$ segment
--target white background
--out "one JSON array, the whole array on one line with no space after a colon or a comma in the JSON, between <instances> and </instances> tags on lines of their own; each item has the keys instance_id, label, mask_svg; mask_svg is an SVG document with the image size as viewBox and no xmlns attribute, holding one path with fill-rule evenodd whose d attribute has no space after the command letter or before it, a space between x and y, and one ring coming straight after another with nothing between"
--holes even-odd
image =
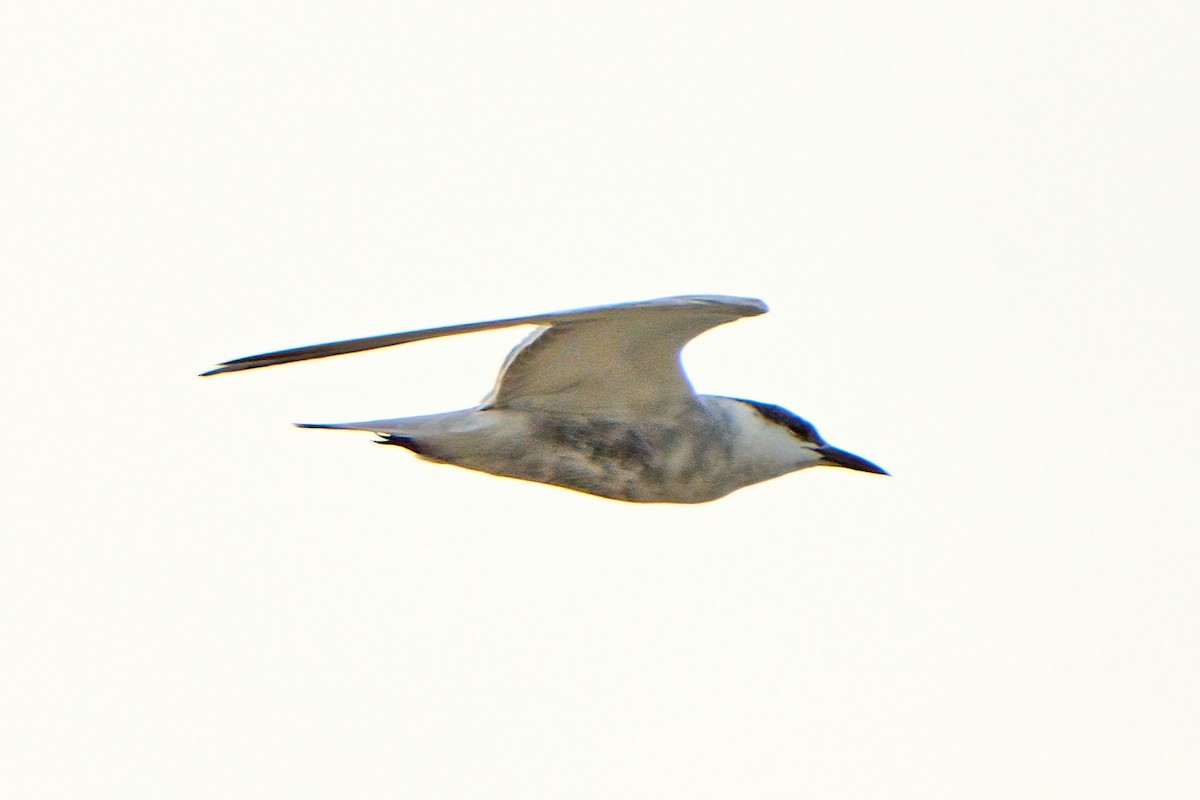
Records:
<instances>
[{"instance_id":1,"label":"white background","mask_svg":"<svg viewBox=\"0 0 1200 800\"><path fill-rule=\"evenodd\" d=\"M1200 511L1197 500L1200 11L1186 2L516 2L498 3L13 3L6 8L2 52L3 559L0 563L0 795L13 798L1176 798L1200 796ZM359 435L293 429L286 423L405 416L473 405L521 331L509 331L203 380L194 376L220 359L333 339L681 293L762 296L774 312L708 333L685 352L697 388L782 404L814 422L829 441L880 463L895 477L812 469L697 507L635 506L425 463Z\"/></svg>"}]
</instances>

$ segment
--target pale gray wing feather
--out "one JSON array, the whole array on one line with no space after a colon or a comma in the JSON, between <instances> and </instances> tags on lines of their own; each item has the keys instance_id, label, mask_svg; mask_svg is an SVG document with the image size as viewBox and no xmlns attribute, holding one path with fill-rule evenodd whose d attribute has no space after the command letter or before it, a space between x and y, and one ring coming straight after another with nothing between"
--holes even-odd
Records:
<instances>
[{"instance_id":1,"label":"pale gray wing feather","mask_svg":"<svg viewBox=\"0 0 1200 800\"><path fill-rule=\"evenodd\" d=\"M363 351L439 337L524 325L540 326L536 332L511 353L485 405L575 413L668 412L669 408L691 399L693 393L679 362L679 352L688 341L706 330L742 317L765 313L767 306L757 299L716 296L688 296L629 303L354 339L273 352L226 361L204 376Z\"/></svg>"},{"instance_id":2,"label":"pale gray wing feather","mask_svg":"<svg viewBox=\"0 0 1200 800\"><path fill-rule=\"evenodd\" d=\"M680 363L680 351L689 341L706 330L737 319L766 312L766 306L758 300L713 296L693 296L629 303L557 315L551 325L540 328L511 353L485 406L566 413L605 414L670 415L695 396Z\"/></svg>"}]
</instances>

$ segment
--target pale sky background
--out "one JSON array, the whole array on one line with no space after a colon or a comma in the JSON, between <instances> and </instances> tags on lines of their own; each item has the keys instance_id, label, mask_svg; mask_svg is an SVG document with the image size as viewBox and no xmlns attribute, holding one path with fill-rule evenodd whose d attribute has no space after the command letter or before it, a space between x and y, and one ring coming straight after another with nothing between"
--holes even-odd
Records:
<instances>
[{"instance_id":1,"label":"pale sky background","mask_svg":"<svg viewBox=\"0 0 1200 800\"><path fill-rule=\"evenodd\" d=\"M2 145L3 551L0 561L0 795L11 798L1179 798L1200 796L1200 504L1197 500L1200 216L1200 5L1183 2L517 2L239 3L10 3L0 45ZM636 506L424 463L362 435L296 430L287 423L403 416L474 405L520 330L200 380L195 374L226 358L327 340L682 293L761 296L773 312L707 333L684 353L697 389L778 403L810 419L830 441L891 469L892 479L826 468L792 475L699 507Z\"/></svg>"}]
</instances>

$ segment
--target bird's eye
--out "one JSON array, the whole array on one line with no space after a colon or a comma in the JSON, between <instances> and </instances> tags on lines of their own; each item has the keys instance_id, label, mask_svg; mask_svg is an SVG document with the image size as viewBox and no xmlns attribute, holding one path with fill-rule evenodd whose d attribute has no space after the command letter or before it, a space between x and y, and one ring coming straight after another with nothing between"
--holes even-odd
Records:
<instances>
[{"instance_id":1,"label":"bird's eye","mask_svg":"<svg viewBox=\"0 0 1200 800\"><path fill-rule=\"evenodd\" d=\"M808 442L818 444L822 443L822 439L812 424L798 417L793 417L792 426L792 430L802 439Z\"/></svg>"}]
</instances>

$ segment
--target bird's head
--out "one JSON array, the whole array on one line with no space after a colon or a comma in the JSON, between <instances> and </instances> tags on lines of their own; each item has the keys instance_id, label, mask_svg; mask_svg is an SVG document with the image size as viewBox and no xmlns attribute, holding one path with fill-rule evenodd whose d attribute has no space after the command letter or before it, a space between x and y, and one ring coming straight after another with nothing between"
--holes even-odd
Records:
<instances>
[{"instance_id":1,"label":"bird's head","mask_svg":"<svg viewBox=\"0 0 1200 800\"><path fill-rule=\"evenodd\" d=\"M765 425L761 429L764 436L762 447L777 451L781 457L791 462L791 469L801 469L812 466L833 466L883 475L889 475L884 469L865 459L826 443L810 422L779 406L753 401L737 399L752 408Z\"/></svg>"}]
</instances>

